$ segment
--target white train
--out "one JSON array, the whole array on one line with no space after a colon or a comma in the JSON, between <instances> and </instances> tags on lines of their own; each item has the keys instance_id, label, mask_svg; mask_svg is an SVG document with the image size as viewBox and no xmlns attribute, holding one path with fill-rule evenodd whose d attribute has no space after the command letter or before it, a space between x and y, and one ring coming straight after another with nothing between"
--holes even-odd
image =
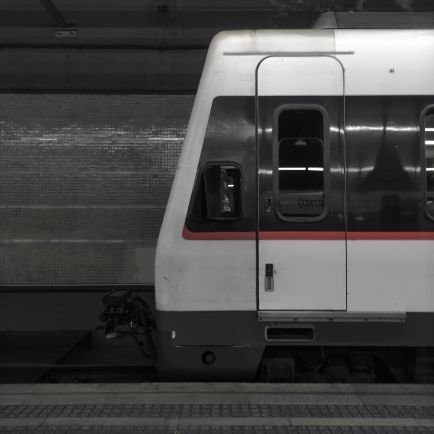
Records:
<instances>
[{"instance_id":1,"label":"white train","mask_svg":"<svg viewBox=\"0 0 434 434\"><path fill-rule=\"evenodd\" d=\"M177 378L252 379L260 372L267 378L297 378L297 372L322 372L332 365L331 356L349 372L379 371L386 365L392 374L409 355L423 355L431 363L431 352L422 348L434 348L434 30L352 30L332 29L328 30L271 30L222 32L215 37L210 46L158 242L155 272L158 367L162 374ZM313 354L315 362L307 361L306 354Z\"/></svg>"}]
</instances>

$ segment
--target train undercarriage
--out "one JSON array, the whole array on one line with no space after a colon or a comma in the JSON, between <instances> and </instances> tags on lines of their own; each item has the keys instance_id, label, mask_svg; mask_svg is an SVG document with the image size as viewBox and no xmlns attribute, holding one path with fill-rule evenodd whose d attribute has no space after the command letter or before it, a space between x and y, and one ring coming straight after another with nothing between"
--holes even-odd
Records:
<instances>
[{"instance_id":1,"label":"train undercarriage","mask_svg":"<svg viewBox=\"0 0 434 434\"><path fill-rule=\"evenodd\" d=\"M434 314L409 314L404 321L384 323L372 322L322 322L306 324L260 322L256 312L153 312L144 301L128 292L112 292L104 298L106 308L101 318L105 324L106 337L110 339L131 335L143 355L154 362L161 380L198 381L328 382L361 383L434 383L434 347L433 336Z\"/></svg>"}]
</instances>

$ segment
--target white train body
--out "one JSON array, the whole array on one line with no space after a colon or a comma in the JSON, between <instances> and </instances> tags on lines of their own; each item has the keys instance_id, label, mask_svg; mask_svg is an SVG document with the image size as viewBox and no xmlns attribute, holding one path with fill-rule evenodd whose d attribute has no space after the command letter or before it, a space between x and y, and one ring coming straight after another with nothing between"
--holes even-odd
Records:
<instances>
[{"instance_id":1,"label":"white train body","mask_svg":"<svg viewBox=\"0 0 434 434\"><path fill-rule=\"evenodd\" d=\"M158 242L155 273L157 318L159 326L160 362L163 372L196 373L205 376L231 373L252 376L266 347L273 345L433 346L434 309L434 212L432 208L434 165L434 30L265 30L224 32L215 37L210 46ZM241 366L232 367L237 355ZM204 354L213 354L204 362Z\"/></svg>"}]
</instances>

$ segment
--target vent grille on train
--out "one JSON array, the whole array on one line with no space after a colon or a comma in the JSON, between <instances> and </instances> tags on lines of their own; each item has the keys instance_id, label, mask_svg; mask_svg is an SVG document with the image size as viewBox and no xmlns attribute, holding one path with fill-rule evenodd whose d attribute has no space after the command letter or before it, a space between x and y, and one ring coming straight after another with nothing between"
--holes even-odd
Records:
<instances>
[{"instance_id":1,"label":"vent grille on train","mask_svg":"<svg viewBox=\"0 0 434 434\"><path fill-rule=\"evenodd\" d=\"M434 29L434 12L327 12L320 15L312 27L315 29L399 29Z\"/></svg>"}]
</instances>

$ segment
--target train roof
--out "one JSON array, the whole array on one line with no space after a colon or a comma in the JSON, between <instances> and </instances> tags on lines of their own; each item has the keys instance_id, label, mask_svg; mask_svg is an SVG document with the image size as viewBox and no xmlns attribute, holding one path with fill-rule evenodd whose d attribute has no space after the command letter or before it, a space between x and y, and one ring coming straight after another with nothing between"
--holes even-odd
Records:
<instances>
[{"instance_id":1,"label":"train roof","mask_svg":"<svg viewBox=\"0 0 434 434\"><path fill-rule=\"evenodd\" d=\"M330 29L272 30L245 30L221 32L214 37L209 50L198 92L205 92L217 95L254 95L255 73L257 66L265 57L272 56L296 57L303 56L334 56L345 68L346 94L395 94L434 95L434 29Z\"/></svg>"},{"instance_id":2,"label":"train roof","mask_svg":"<svg viewBox=\"0 0 434 434\"><path fill-rule=\"evenodd\" d=\"M344 12L325 12L319 16L313 27L316 29L434 29L434 12Z\"/></svg>"}]
</instances>

